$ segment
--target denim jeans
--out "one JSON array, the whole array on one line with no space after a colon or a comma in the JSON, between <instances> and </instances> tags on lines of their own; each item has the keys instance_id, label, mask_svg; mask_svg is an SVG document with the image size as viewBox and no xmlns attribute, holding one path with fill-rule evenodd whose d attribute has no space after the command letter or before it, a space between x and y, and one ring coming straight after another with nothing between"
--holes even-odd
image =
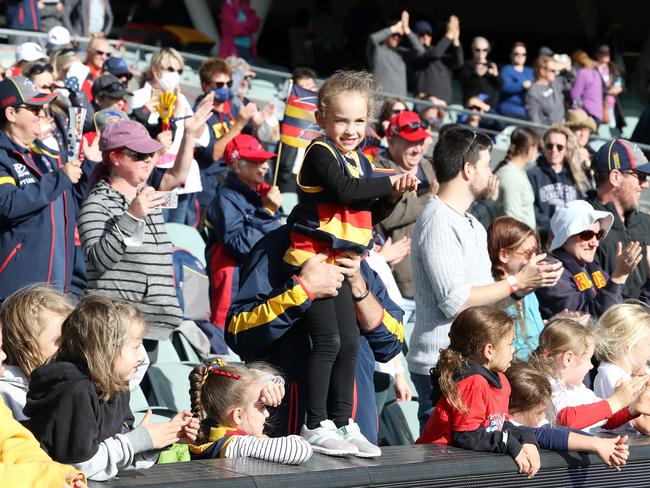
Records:
<instances>
[{"instance_id":1,"label":"denim jeans","mask_svg":"<svg viewBox=\"0 0 650 488\"><path fill-rule=\"evenodd\" d=\"M432 388L431 386L430 375L424 375L412 372L409 372L414 386L417 392L418 398L418 418L420 426L420 431L421 433L432 412L434 407L430 398Z\"/></svg>"}]
</instances>

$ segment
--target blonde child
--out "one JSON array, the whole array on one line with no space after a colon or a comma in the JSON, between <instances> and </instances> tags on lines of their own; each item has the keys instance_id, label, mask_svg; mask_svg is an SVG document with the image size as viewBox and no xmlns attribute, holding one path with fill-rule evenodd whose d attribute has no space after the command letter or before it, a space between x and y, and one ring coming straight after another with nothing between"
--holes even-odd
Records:
<instances>
[{"instance_id":1,"label":"blonde child","mask_svg":"<svg viewBox=\"0 0 650 488\"><path fill-rule=\"evenodd\" d=\"M75 306L67 296L45 284L34 284L18 290L4 300L0 314L0 322L2 326L3 342L8 345L6 352L5 370L0 377L0 393L16 420L23 421L28 418L23 414L30 375L34 369L41 366L57 351L62 323L72 311Z\"/></svg>"},{"instance_id":2,"label":"blonde child","mask_svg":"<svg viewBox=\"0 0 650 488\"><path fill-rule=\"evenodd\" d=\"M538 349L531 354L530 361L536 369L548 377L552 387L552 404L545 414L551 423L588 432L598 427L608 430L614 429L650 410L648 393L641 394L648 377L636 377L619 384L605 400L601 398L583 384L584 377L592 367L591 359L593 355L596 342L594 335L588 328L570 319L553 320L544 330L540 336Z\"/></svg>"},{"instance_id":3,"label":"blonde child","mask_svg":"<svg viewBox=\"0 0 650 488\"><path fill-rule=\"evenodd\" d=\"M532 429L514 426L509 420L508 409L510 393L510 385L504 373L509 367L514 355L515 328L513 319L505 312L494 307L476 306L462 311L452 322L449 334L450 344L448 348L441 350L437 366L432 372L433 391L431 395L435 408L416 444L450 444L467 449L510 454L515 461L520 472L532 478L540 468L540 460L536 436Z\"/></svg>"},{"instance_id":4,"label":"blonde child","mask_svg":"<svg viewBox=\"0 0 650 488\"><path fill-rule=\"evenodd\" d=\"M47 488L86 488L85 476L72 467L54 462L41 448L34 436L13 417L10 410L0 397L0 486L37 486ZM3 338L0 332L0 375L4 372L3 362L6 358L3 348Z\"/></svg>"},{"instance_id":5,"label":"blonde child","mask_svg":"<svg viewBox=\"0 0 650 488\"><path fill-rule=\"evenodd\" d=\"M605 312L598 321L596 332L598 343L596 347L596 354L601 361L594 382L594 391L597 396L604 398L612 394L619 383L630 380L633 376L646 375L647 371L646 363L650 358L650 312L647 306L639 302L634 303L630 302L615 305ZM650 416L642 415L617 430L623 431L637 431L645 435L650 435Z\"/></svg>"},{"instance_id":6,"label":"blonde child","mask_svg":"<svg viewBox=\"0 0 650 488\"><path fill-rule=\"evenodd\" d=\"M284 395L284 381L262 366L254 364L248 366L244 365L226 364L218 360L210 365L197 365L190 375L192 410L195 416L202 420L196 445L190 446L190 452L193 459L226 458L237 458L248 457L286 464L300 464L308 460L312 454L311 445L300 436L292 435L286 437L270 438L263 434L264 427L269 414L266 407L279 405Z\"/></svg>"},{"instance_id":7,"label":"blonde child","mask_svg":"<svg viewBox=\"0 0 650 488\"><path fill-rule=\"evenodd\" d=\"M625 464L629 455L629 449L627 445L627 436L611 438L602 438L563 428L552 427L546 418L545 411L551 404L552 388L548 378L526 362L515 360L505 373L511 387L509 406L509 413L511 421L514 425L528 426L534 428L537 440L541 448L559 451L565 451L570 450L593 453L599 456L606 465L620 470L621 466Z\"/></svg>"},{"instance_id":8,"label":"blonde child","mask_svg":"<svg viewBox=\"0 0 650 488\"><path fill-rule=\"evenodd\" d=\"M284 256L287 275L297 275L304 261L318 254L326 254L331 262L345 267L348 257L364 255L372 245L372 225L388 216L403 193L417 189L417 177L407 174L388 176L377 172L361 151L369 120L373 116L376 96L379 90L378 82L371 74L363 72L338 72L326 80L319 92L315 118L326 135L313 140L307 148L297 179L300 201L286 221L291 227L291 244ZM313 301L302 317L312 343L312 351L307 366L307 407L306 422L300 434L311 443L314 451L330 455L356 455L362 457L378 457L382 451L364 438L352 417L354 371L359 344L359 336L354 304L368 297L368 290L353 290L345 281L338 291L337 296ZM406 129L414 131L423 130L420 126ZM310 298L310 290L304 290Z\"/></svg>"},{"instance_id":9,"label":"blonde child","mask_svg":"<svg viewBox=\"0 0 650 488\"><path fill-rule=\"evenodd\" d=\"M133 418L129 406L129 382L143 358L141 344L147 325L135 307L126 301L97 295L90 295L83 298L62 325L59 351L48 363L32 372L24 413L30 418L26 424L47 452L57 461L70 464L82 471L92 480L106 480L115 476L120 469L149 467L156 461L159 450L176 442L192 442L196 437L199 422L192 419L190 411L183 411L167 423L151 424L149 411L138 427L133 428Z\"/></svg>"}]
</instances>

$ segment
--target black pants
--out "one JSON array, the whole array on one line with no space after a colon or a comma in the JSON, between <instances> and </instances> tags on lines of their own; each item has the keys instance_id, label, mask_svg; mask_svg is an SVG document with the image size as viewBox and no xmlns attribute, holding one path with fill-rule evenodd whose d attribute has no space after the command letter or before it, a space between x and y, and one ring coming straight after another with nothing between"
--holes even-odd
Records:
<instances>
[{"instance_id":1,"label":"black pants","mask_svg":"<svg viewBox=\"0 0 650 488\"><path fill-rule=\"evenodd\" d=\"M344 283L337 296L314 301L303 317L308 326L308 330L312 343L312 352L308 361L307 404L307 428L312 429L318 427L321 421L329 418L339 427L347 424L352 412L356 360L359 347L359 332L350 288L348 284Z\"/></svg>"}]
</instances>

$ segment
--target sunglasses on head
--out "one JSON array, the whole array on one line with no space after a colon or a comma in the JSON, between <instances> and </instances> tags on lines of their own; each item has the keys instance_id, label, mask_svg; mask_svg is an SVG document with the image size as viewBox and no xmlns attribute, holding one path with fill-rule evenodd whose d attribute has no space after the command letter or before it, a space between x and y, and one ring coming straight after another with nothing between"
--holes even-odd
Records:
<instances>
[{"instance_id":1,"label":"sunglasses on head","mask_svg":"<svg viewBox=\"0 0 650 488\"><path fill-rule=\"evenodd\" d=\"M577 235L578 239L586 242L592 240L595 236L598 241L600 241L603 237L605 233L606 232L602 229L597 232L596 232L590 230L586 230L578 234Z\"/></svg>"},{"instance_id":2,"label":"sunglasses on head","mask_svg":"<svg viewBox=\"0 0 650 488\"><path fill-rule=\"evenodd\" d=\"M565 146L561 144L551 143L546 143L545 146L546 149L550 151L555 147L557 148L558 152L560 152L564 150Z\"/></svg>"},{"instance_id":3,"label":"sunglasses on head","mask_svg":"<svg viewBox=\"0 0 650 488\"><path fill-rule=\"evenodd\" d=\"M154 153L143 153L131 150L132 149L126 148L122 148L121 152L128 157L134 161L143 161L147 159L151 158L156 154Z\"/></svg>"},{"instance_id":4,"label":"sunglasses on head","mask_svg":"<svg viewBox=\"0 0 650 488\"><path fill-rule=\"evenodd\" d=\"M162 67L161 69L164 71L172 72L176 72L180 75L183 73L184 69L184 68L175 69L171 66L167 66L169 67Z\"/></svg>"},{"instance_id":5,"label":"sunglasses on head","mask_svg":"<svg viewBox=\"0 0 650 488\"><path fill-rule=\"evenodd\" d=\"M395 127L395 132L400 132L406 129L410 129L414 131L419 129L421 128L425 128L426 130L427 126L422 122L417 121L409 123L400 126Z\"/></svg>"},{"instance_id":6,"label":"sunglasses on head","mask_svg":"<svg viewBox=\"0 0 650 488\"><path fill-rule=\"evenodd\" d=\"M234 81L230 80L226 82L214 82L213 84L214 88L220 89L226 87L231 88L233 84L233 82Z\"/></svg>"},{"instance_id":7,"label":"sunglasses on head","mask_svg":"<svg viewBox=\"0 0 650 488\"><path fill-rule=\"evenodd\" d=\"M24 76L28 77L39 75L45 72L53 73L53 65L49 64L36 64L34 65L24 72Z\"/></svg>"}]
</instances>

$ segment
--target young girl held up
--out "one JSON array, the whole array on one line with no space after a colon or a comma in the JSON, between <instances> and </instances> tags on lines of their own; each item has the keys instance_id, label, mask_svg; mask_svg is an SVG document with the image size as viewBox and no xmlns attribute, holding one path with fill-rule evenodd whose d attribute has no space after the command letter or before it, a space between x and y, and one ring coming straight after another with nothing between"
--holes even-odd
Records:
<instances>
[{"instance_id":1,"label":"young girl held up","mask_svg":"<svg viewBox=\"0 0 650 488\"><path fill-rule=\"evenodd\" d=\"M449 444L470 450L506 453L512 456L520 472L532 478L540 468L540 460L536 436L532 429L514 426L509 420L508 409L510 393L510 385L504 373L510 365L514 352L515 329L513 320L506 312L490 306L476 306L463 310L452 322L449 334L450 346L441 351L437 366L431 371L433 388L431 395L435 408L416 444Z\"/></svg>"},{"instance_id":2,"label":"young girl held up","mask_svg":"<svg viewBox=\"0 0 650 488\"><path fill-rule=\"evenodd\" d=\"M511 387L511 392L509 404L509 413L512 424L519 426L525 426L533 428L540 448L558 451L576 451L594 453L608 466L620 470L621 466L625 464L629 455L629 448L626 444L628 437L602 438L561 427L552 427L546 418L545 411L551 405L552 390L551 385L547 377L527 363L516 359L505 373Z\"/></svg>"},{"instance_id":3,"label":"young girl held up","mask_svg":"<svg viewBox=\"0 0 650 488\"><path fill-rule=\"evenodd\" d=\"M0 320L7 358L5 362L5 370L0 376L0 393L16 420L23 421L27 419L23 412L26 400L30 375L34 369L43 365L58 349L62 323L75 307L69 297L45 284L35 284L21 288L6 298L0 311Z\"/></svg>"},{"instance_id":4,"label":"young girl held up","mask_svg":"<svg viewBox=\"0 0 650 488\"><path fill-rule=\"evenodd\" d=\"M615 429L644 413L650 412L650 391L644 392L648 376L638 376L618 384L607 398L603 399L598 396L583 383L585 376L593 367L591 361L596 344L596 338L588 328L570 319L554 319L544 330L540 336L538 349L531 354L530 363L539 371L548 377L552 387L552 404L546 412L547 419L555 424L592 433L598 426L608 430Z\"/></svg>"},{"instance_id":5,"label":"young girl held up","mask_svg":"<svg viewBox=\"0 0 650 488\"><path fill-rule=\"evenodd\" d=\"M149 467L157 460L158 450L177 442L191 443L196 439L198 424L189 411L180 412L169 422L151 424L149 411L138 427L133 428L133 417L129 407L129 381L144 358L141 345L147 324L135 307L126 301L97 295L88 295L81 300L62 326L59 350L48 363L32 372L25 410L29 419L26 424L47 452L57 461L70 464L87 474L88 479L100 481L112 478L122 469Z\"/></svg>"},{"instance_id":6,"label":"young girl held up","mask_svg":"<svg viewBox=\"0 0 650 488\"><path fill-rule=\"evenodd\" d=\"M594 382L594 391L597 396L604 398L612 395L617 385L621 382L628 381L634 376L643 376L648 374L647 363L650 358L650 311L647 306L640 302L629 302L612 306L598 320L596 331L598 342L596 349L596 355L601 361ZM637 431L645 435L650 435L650 416L642 415L617 429L618 432L632 432Z\"/></svg>"},{"instance_id":7,"label":"young girl held up","mask_svg":"<svg viewBox=\"0 0 650 488\"><path fill-rule=\"evenodd\" d=\"M226 364L219 359L209 365L197 365L190 375L192 412L201 422L196 444L189 447L192 459L226 458L237 458L248 457L286 464L300 464L308 460L312 454L311 445L300 436L292 435L284 437L270 438L263 434L264 427L269 415L267 406L278 406L284 395L284 381L265 365L253 363L249 366L244 365Z\"/></svg>"},{"instance_id":8,"label":"young girl held up","mask_svg":"<svg viewBox=\"0 0 650 488\"><path fill-rule=\"evenodd\" d=\"M328 78L319 91L315 117L326 136L314 139L306 149L304 159L297 177L300 200L286 221L291 227L291 244L284 256L286 275L296 275L306 260L318 254L325 254L333 265L344 266L347 258L364 255L372 245L372 226L387 217L403 194L417 189L418 179L409 173L391 176L374 168L361 151L369 121L373 114L379 84L369 72L338 72ZM359 344L359 335L354 303L368 297L368 290L353 290L345 281L335 297L315 300L303 316L312 344L312 352L307 365L307 416L300 434L311 443L315 452L338 456L352 454L362 457L378 457L382 451L365 439L352 417L354 371ZM427 133L418 122L403 128L410 134Z\"/></svg>"}]
</instances>

